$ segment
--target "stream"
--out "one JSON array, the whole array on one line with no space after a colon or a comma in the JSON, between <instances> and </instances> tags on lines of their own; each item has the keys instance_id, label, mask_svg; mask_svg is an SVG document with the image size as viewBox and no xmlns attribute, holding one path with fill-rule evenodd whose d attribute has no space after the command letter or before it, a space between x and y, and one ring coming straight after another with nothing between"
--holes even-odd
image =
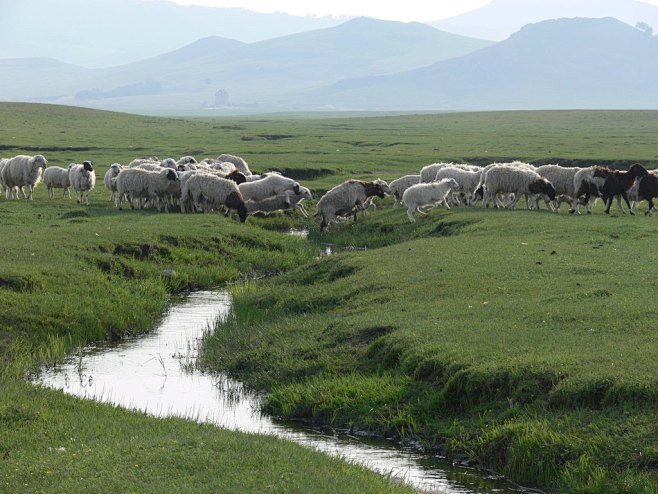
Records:
<instances>
[{"instance_id":1,"label":"stream","mask_svg":"<svg viewBox=\"0 0 658 494\"><path fill-rule=\"evenodd\" d=\"M32 382L77 396L111 403L157 416L178 416L201 422L211 423L227 429L253 433L272 434L366 466L371 469L404 481L422 490L448 494L468 494L538 492L520 487L491 472L454 466L438 457L422 453L411 447L403 447L391 441L361 437L279 421L260 412L261 397L225 374L208 374L193 369L199 342L205 331L212 330L217 320L227 317L231 308L231 297L227 291L203 291L176 298L156 329L145 335L87 347L69 358L60 366L43 370Z\"/></svg>"}]
</instances>

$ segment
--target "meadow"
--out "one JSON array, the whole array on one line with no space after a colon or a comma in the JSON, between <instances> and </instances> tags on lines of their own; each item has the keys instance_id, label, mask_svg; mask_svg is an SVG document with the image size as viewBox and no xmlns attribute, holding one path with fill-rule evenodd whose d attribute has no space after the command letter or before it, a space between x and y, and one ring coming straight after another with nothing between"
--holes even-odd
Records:
<instances>
[{"instance_id":1,"label":"meadow","mask_svg":"<svg viewBox=\"0 0 658 494\"><path fill-rule=\"evenodd\" d=\"M466 458L552 492L658 492L658 458L655 282L658 272L653 246L658 228L653 217L593 214L580 216L543 212L470 209L436 210L412 226L389 197L369 216L319 233L317 221L286 213L275 218L251 218L243 225L220 216L114 210L100 182L87 209L59 196L49 201L44 186L37 187L34 201L0 201L0 221L5 232L0 262L1 448L0 483L7 492L71 492L88 485L90 491L133 489L137 492L219 490L223 492L405 492L405 488L354 467L270 438L249 437L177 420L160 420L102 405L92 404L25 384L21 376L38 365L50 364L83 343L147 331L166 307L169 293L234 282L235 316L205 341L203 367L228 371L270 394L267 409L274 415L419 439L429 448L456 459ZM112 162L125 163L141 155L213 157L225 152L244 156L254 171L281 170L312 189L315 197L347 178L396 178L431 162L453 160L479 163L507 159L582 165L596 162L624 167L639 161L652 168L658 163L658 111L517 112L334 118L277 116L187 120L146 117L44 105L0 104L1 156L43 153L54 166L92 159L100 178ZM308 240L280 233L289 227L309 228ZM329 243L337 254L318 260L316 251ZM163 276L164 270L176 270L176 277ZM288 461L267 462L272 454Z\"/></svg>"}]
</instances>

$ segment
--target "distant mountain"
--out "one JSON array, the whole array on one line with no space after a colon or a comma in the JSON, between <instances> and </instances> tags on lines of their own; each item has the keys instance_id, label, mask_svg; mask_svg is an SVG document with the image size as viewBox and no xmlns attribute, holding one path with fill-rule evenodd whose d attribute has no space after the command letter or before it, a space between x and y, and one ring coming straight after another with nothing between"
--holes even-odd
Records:
<instances>
[{"instance_id":1,"label":"distant mountain","mask_svg":"<svg viewBox=\"0 0 658 494\"><path fill-rule=\"evenodd\" d=\"M492 43L442 32L421 23L405 23L358 18L335 27L296 34L250 44L214 37L202 39L175 51L153 58L113 68L89 70L68 68L71 77L59 76L51 80L43 77L43 68L39 63L22 66L21 85L0 89L0 99L59 102L130 111L199 110L204 103L212 107L215 103L215 92L222 90L228 94L221 99L240 106L271 105L273 101L302 92L328 85L347 78L394 73L426 66L443 59L457 57L489 45ZM0 60L1 79L10 84L13 79L11 66L21 62ZM63 66L56 69L65 73Z\"/></svg>"},{"instance_id":2,"label":"distant mountain","mask_svg":"<svg viewBox=\"0 0 658 494\"><path fill-rule=\"evenodd\" d=\"M449 19L428 23L437 29L472 37L495 40L503 40L527 24L565 17L571 18L575 17L596 18L613 17L632 26L639 22L646 23L658 32L658 7L636 0L494 0L481 8Z\"/></svg>"},{"instance_id":3,"label":"distant mountain","mask_svg":"<svg viewBox=\"0 0 658 494\"><path fill-rule=\"evenodd\" d=\"M301 108L396 110L476 110L578 108L658 108L658 38L611 18L603 19L561 19L528 25L507 40L459 58L443 61L427 67L394 75L347 80L283 103Z\"/></svg>"},{"instance_id":4,"label":"distant mountain","mask_svg":"<svg viewBox=\"0 0 658 494\"><path fill-rule=\"evenodd\" d=\"M251 42L338 25L346 20L329 17L299 17L282 14L262 14L236 8L185 7L163 0L0 0L0 58L24 58L45 57L88 67L104 67L128 63L165 53L204 37L217 36Z\"/></svg>"}]
</instances>

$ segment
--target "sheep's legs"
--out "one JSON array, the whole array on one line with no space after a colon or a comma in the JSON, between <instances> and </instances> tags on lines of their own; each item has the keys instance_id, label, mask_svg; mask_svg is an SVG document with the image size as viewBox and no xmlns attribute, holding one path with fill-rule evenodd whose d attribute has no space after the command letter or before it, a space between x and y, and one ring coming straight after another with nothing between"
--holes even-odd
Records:
<instances>
[{"instance_id":1,"label":"sheep's legs","mask_svg":"<svg viewBox=\"0 0 658 494\"><path fill-rule=\"evenodd\" d=\"M410 221L410 222L415 223L416 220L415 219L413 215L412 209L411 208L407 210L407 215Z\"/></svg>"}]
</instances>

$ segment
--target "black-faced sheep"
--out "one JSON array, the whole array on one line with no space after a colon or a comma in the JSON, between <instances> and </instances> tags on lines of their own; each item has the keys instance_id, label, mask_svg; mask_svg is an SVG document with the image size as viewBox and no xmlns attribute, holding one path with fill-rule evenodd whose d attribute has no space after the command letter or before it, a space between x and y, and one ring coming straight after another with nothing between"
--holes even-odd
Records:
<instances>
[{"instance_id":1,"label":"black-faced sheep","mask_svg":"<svg viewBox=\"0 0 658 494\"><path fill-rule=\"evenodd\" d=\"M575 211L577 206L578 196L574 188L574 180L576 173L581 169L576 167L564 167L557 165L550 164L537 167L536 169L537 173L548 180L554 186L556 195L562 199L553 201L552 209L559 212L559 204L567 199L570 204L570 212ZM550 203L546 202L547 206L551 207Z\"/></svg>"},{"instance_id":2,"label":"black-faced sheep","mask_svg":"<svg viewBox=\"0 0 658 494\"><path fill-rule=\"evenodd\" d=\"M223 207L229 208L229 212L236 209L241 222L246 221L248 212L241 194L236 183L230 180L224 179L211 174L198 173L191 176L186 180L182 187L181 196L181 209L186 204L193 204L204 209L205 213L213 210L218 211Z\"/></svg>"},{"instance_id":3,"label":"black-faced sheep","mask_svg":"<svg viewBox=\"0 0 658 494\"><path fill-rule=\"evenodd\" d=\"M86 205L89 205L88 193L94 188L96 179L92 161L85 161L81 164L73 164L69 168L69 181L76 194L76 200L78 203L82 203L83 196L85 197Z\"/></svg>"},{"instance_id":4,"label":"black-faced sheep","mask_svg":"<svg viewBox=\"0 0 658 494\"><path fill-rule=\"evenodd\" d=\"M402 201L407 208L407 215L412 224L416 221L413 215L414 210L425 216L426 213L420 210L420 206L432 204L430 209L434 209L441 202L446 209L451 209L447 203L446 198L451 191L455 191L459 189L459 185L455 179L451 178L445 178L437 182L423 183L417 184L410 187L404 192Z\"/></svg>"}]
</instances>

